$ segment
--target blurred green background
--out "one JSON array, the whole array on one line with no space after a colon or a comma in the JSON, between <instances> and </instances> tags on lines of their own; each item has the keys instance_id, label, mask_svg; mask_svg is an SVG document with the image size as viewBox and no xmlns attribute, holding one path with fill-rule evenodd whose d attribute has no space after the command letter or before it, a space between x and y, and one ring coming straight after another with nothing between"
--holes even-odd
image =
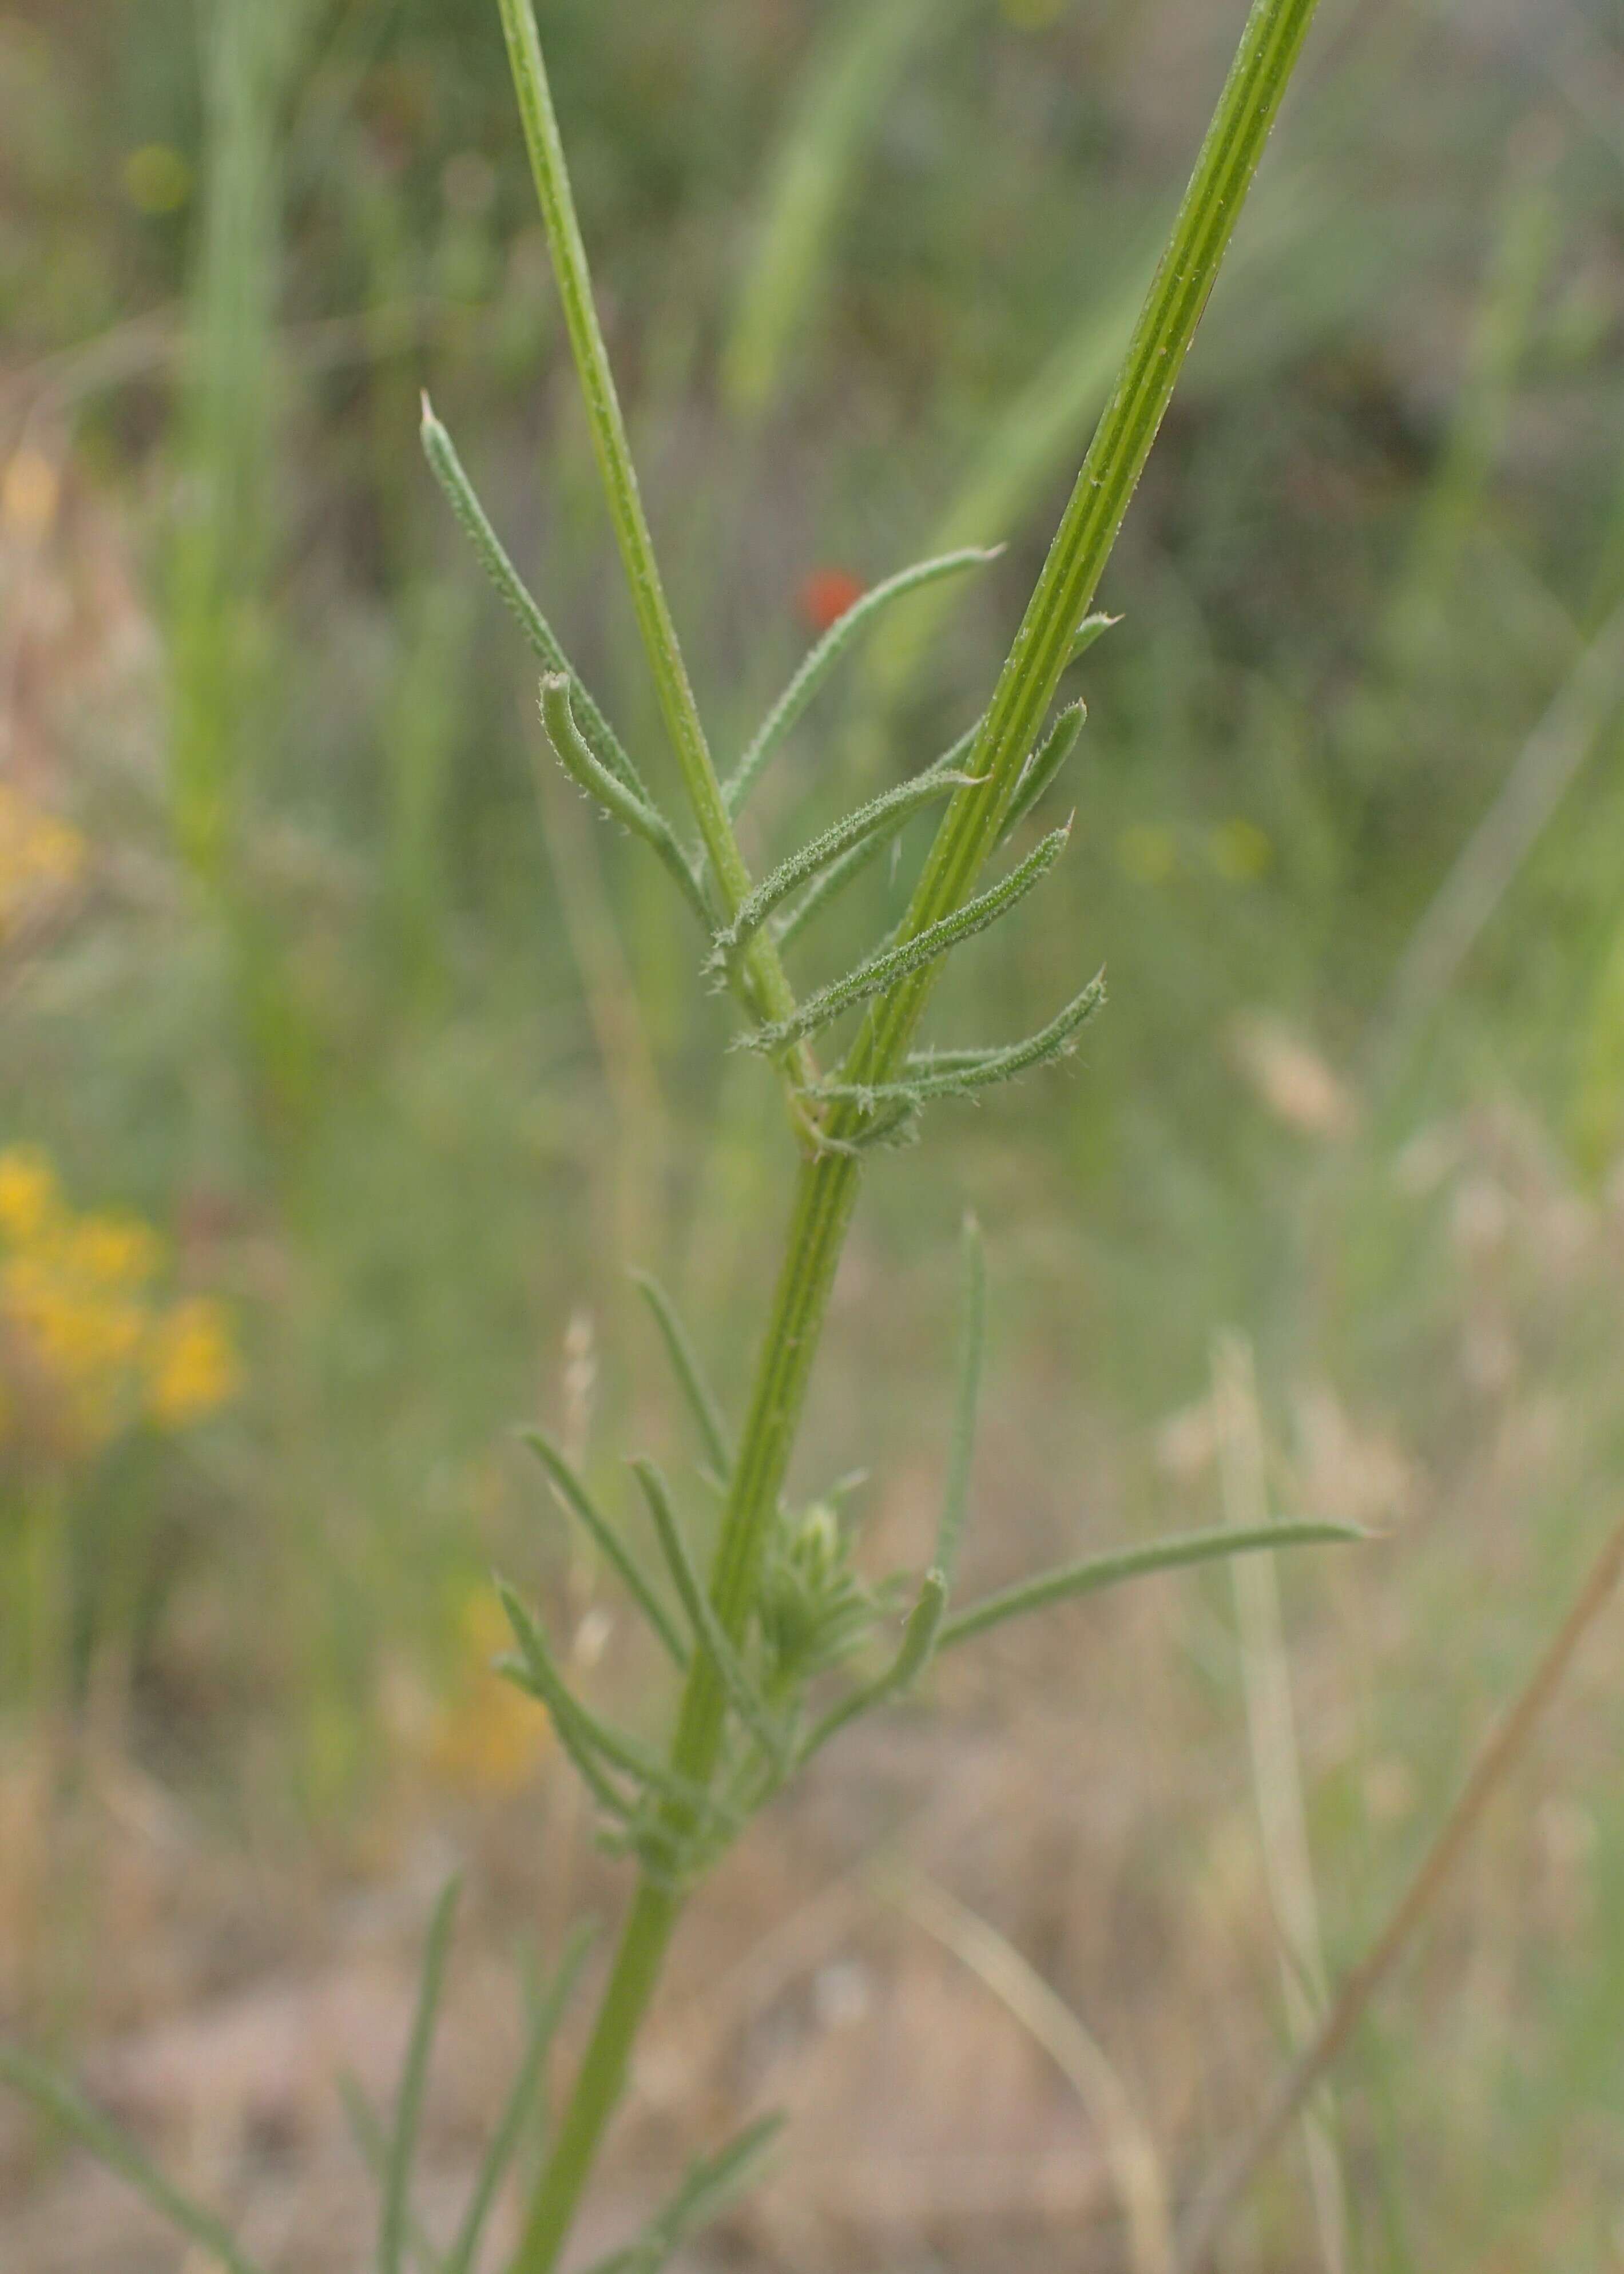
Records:
<instances>
[{"instance_id":1,"label":"blurred green background","mask_svg":"<svg viewBox=\"0 0 1624 2274\"><path fill-rule=\"evenodd\" d=\"M553 1587L599 1650L607 1593L568 1553L508 1425L545 1412L613 1488L620 1454L675 1432L625 1268L651 1264L676 1288L736 1400L770 1283L791 1161L771 1084L695 981L694 944L640 852L540 772L531 662L470 559L417 451L418 390L429 388L511 550L627 742L672 779L609 538L522 156L494 6L479 0L21 0L0 26L0 2014L70 2048L296 1954L337 1886L390 1879L425 1824L509 1827L560 1808L542 1735L484 1680L492 1562ZM1390 1528L1380 1547L1285 1575L1312 1844L1332 1973L1358 1951L1616 1504L1624 1468L1624 29L1608 0L1328 0L1101 599L1124 620L1086 658L1072 849L1042 900L954 970L936 1023L955 1042L1027 1031L1105 962L1112 1002L1068 1070L934 1117L922 1148L875 1167L821 1375L804 1484L863 1465L876 1529L915 1555L948 1394L954 1225L971 1202L988 1228L996 1329L975 1555L990 1580L1051 1549L1214 1513L1213 1337L1251 1338L1276 1505ZM746 832L758 863L940 749L980 707L1083 450L1241 19L1236 0L542 0L539 19L650 513L713 743L730 758L840 593L951 543L1006 541L997 565L889 616L763 786ZM1591 2270L1624 2266L1624 1718L1614 1621L1403 1992L1354 2051L1342 2123L1349 2266ZM1226 1580L1182 1585L1140 1648L1102 1612L945 1701L936 1762L1055 1683L1116 1797L1067 1861L970 1875L971 1892L1111 2044L1170 2156L1224 2135L1229 2079L1266 2075L1283 2022L1249 1788L1233 1606ZM129 1794L181 1810L207 1855L270 1871L244 1954L141 1970L104 1930ZM1041 1915L1057 1885L1086 1910L1102 1854L1149 1918L1146 1985ZM1295 2270L1330 2247L1286 2160L1237 2246L1236 2266ZM908 855L801 951L828 976L901 904ZM872 2235L801 2258L764 2232L738 2240L748 2264L877 2264ZM975 2263L1053 2265L996 2230ZM636 1694L643 1669L610 1633L608 1675Z\"/></svg>"}]
</instances>

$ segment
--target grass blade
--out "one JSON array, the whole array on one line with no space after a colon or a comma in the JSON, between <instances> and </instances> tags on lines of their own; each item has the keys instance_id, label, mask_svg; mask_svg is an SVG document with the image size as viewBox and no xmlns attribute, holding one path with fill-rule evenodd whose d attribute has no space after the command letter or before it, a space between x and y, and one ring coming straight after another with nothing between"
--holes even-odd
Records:
<instances>
[{"instance_id":1,"label":"grass blade","mask_svg":"<svg viewBox=\"0 0 1624 2274\"><path fill-rule=\"evenodd\" d=\"M911 592L997 559L1002 548L963 547L908 567L866 591L840 615L809 651L757 730L723 788L729 814L736 817L771 757L799 720L852 643L888 605Z\"/></svg>"},{"instance_id":2,"label":"grass blade","mask_svg":"<svg viewBox=\"0 0 1624 2274\"><path fill-rule=\"evenodd\" d=\"M793 99L791 111L776 139L775 158L756 243L723 358L722 380L729 407L740 417L754 418L766 412L777 393L789 345L827 281L839 217L871 134L883 118L910 55L951 16L941 0L858 0L834 18Z\"/></svg>"},{"instance_id":3,"label":"grass blade","mask_svg":"<svg viewBox=\"0 0 1624 2274\"><path fill-rule=\"evenodd\" d=\"M559 1965L530 2023L520 2065L484 2157L462 2225L440 2274L471 2274L484 2231L543 2080L546 2058L561 2018L578 1981L592 1937L591 1924L583 1922L570 1935Z\"/></svg>"},{"instance_id":4,"label":"grass blade","mask_svg":"<svg viewBox=\"0 0 1624 2274\"><path fill-rule=\"evenodd\" d=\"M379 2242L379 2274L401 2274L410 2213L410 2192L429 2061L461 1880L454 1876L439 1898L431 1920L417 2007L404 2065L387 2158Z\"/></svg>"},{"instance_id":5,"label":"grass blade","mask_svg":"<svg viewBox=\"0 0 1624 2274\"><path fill-rule=\"evenodd\" d=\"M705 1445L707 1455L719 1477L726 1478L731 1470L733 1457L731 1438L721 1407L710 1386L694 1345L671 1299L653 1275L635 1269L630 1275L650 1307L675 1374Z\"/></svg>"},{"instance_id":6,"label":"grass blade","mask_svg":"<svg viewBox=\"0 0 1624 2274\"><path fill-rule=\"evenodd\" d=\"M690 1653L668 1611L663 1606L617 1533L597 1508L578 1475L553 1441L539 1427L527 1427L517 1434L546 1470L557 1494L617 1572L669 1655L679 1668L686 1670Z\"/></svg>"},{"instance_id":7,"label":"grass blade","mask_svg":"<svg viewBox=\"0 0 1624 2274\"><path fill-rule=\"evenodd\" d=\"M993 885L905 940L880 950L840 979L809 996L786 1018L768 1023L740 1039L744 1044L776 1054L831 1022L850 1006L878 994L948 953L964 940L998 920L1043 878L1064 848L1071 827L1069 822L1048 834L1018 867Z\"/></svg>"},{"instance_id":8,"label":"grass blade","mask_svg":"<svg viewBox=\"0 0 1624 2274\"><path fill-rule=\"evenodd\" d=\"M707 930L713 920L703 888L663 813L645 796L633 791L599 759L575 722L571 704L571 679L565 674L545 675L541 682L540 706L547 737L563 770L611 816L649 844Z\"/></svg>"},{"instance_id":9,"label":"grass blade","mask_svg":"<svg viewBox=\"0 0 1624 2274\"><path fill-rule=\"evenodd\" d=\"M76 2140L106 2166L121 2177L172 2225L229 2274L261 2274L218 2218L189 2198L148 2160L129 2136L45 2065L19 2049L0 2045L0 2079L23 2095L39 2112Z\"/></svg>"},{"instance_id":10,"label":"grass blade","mask_svg":"<svg viewBox=\"0 0 1624 2274\"><path fill-rule=\"evenodd\" d=\"M1183 1568L1237 1555L1297 1546L1358 1542L1371 1535L1358 1527L1339 1522L1274 1522L1247 1529L1225 1525L1109 1552L1014 1585L980 1601L944 1623L936 1647L944 1650L1007 1620L1153 1573Z\"/></svg>"}]
</instances>

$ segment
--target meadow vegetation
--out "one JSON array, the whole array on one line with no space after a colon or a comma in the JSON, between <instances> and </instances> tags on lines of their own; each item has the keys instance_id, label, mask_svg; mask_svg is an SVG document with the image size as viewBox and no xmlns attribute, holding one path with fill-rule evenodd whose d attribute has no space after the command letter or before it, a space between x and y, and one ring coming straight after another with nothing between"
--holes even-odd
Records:
<instances>
[{"instance_id":1,"label":"meadow vegetation","mask_svg":"<svg viewBox=\"0 0 1624 2274\"><path fill-rule=\"evenodd\" d=\"M1155 2274L1168 2216L1356 1962L1615 1519L1624 1478L1624 47L1600 0L1538 12L1329 0L1097 602L1119 621L1076 664L1087 719L1046 826L1076 807L1043 894L953 960L932 1008L947 1043L1040 1029L1102 962L1111 1004L1063 1068L932 1106L925 1143L880 1154L833 1297L796 1504L861 1517L861 1584L927 1562L943 1493L959 1299L959 1224L982 1224L989 1290L965 1590L1222 1522L1317 1518L1380 1533L1358 1549L1220 1565L948 1653L929 1710L863 1724L699 1899L608 2170L640 2216L763 2106L797 2110L804 2143L730 2213L699 2266L1101 2266ZM637 1623L612 1561L559 1520L526 1422L596 1496L630 1514L623 1454L648 1446L711 1521L643 1293L651 1270L680 1299L726 1412L740 1415L795 1167L771 1069L696 980L707 943L635 834L605 829L552 761L535 706L537 660L494 599L417 447L422 389L571 662L664 796L677 780L626 596L516 124L496 6L445 0L22 1L0 27L0 2025L93 2081L275 2264L360 2263L365 2158L326 2146L332 2095L242 2087L209 2018L256 1984L361 1976L385 1953L359 2073L388 2091L419 1946L448 1863L467 1870L424 2146L430 2226L461 2217L477 2128L499 2114L484 2042L522 2054L510 1992L477 1971L515 1932L599 1981L566 1929L584 1905L607 1917L625 1878L593 1853L553 1723L489 1670L510 1638L493 1567L562 1635L565 1670L637 1734L657 1728L658 1640ZM1103 404L1242 11L1215 0L552 0L540 11L599 305L688 665L726 784L808 643L909 560L1004 547L894 602L789 727L736 824L756 877L951 748L991 687ZM1447 2265L1598 2274L1624 2262L1624 1811L1616 1647L1579 1660L1394 1988L1362 2022L1298 2141L1258 2181L1227 2260L1259 2273ZM0 2248L24 2272L180 2263L8 2111L0 2127ZM817 915L818 975L848 971L901 919L941 808L898 812L885 856ZM176 2014L195 2014L208 2086L175 2082Z\"/></svg>"}]
</instances>

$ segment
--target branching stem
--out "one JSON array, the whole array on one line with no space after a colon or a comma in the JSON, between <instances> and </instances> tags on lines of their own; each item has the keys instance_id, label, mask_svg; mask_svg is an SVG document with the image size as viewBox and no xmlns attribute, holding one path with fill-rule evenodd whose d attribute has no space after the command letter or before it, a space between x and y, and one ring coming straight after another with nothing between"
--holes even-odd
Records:
<instances>
[{"instance_id":1,"label":"branching stem","mask_svg":"<svg viewBox=\"0 0 1624 2274\"><path fill-rule=\"evenodd\" d=\"M933 843L900 936L912 940L964 905L997 840L1037 731L1048 712L1166 407L1315 10L1316 0L1257 0L1107 408L997 685L966 772L979 779L955 794ZM803 1160L793 1202L788 1239L724 1510L710 1591L718 1625L733 1645L742 1643L754 1608L764 1544L782 1493L838 1263L858 1191L860 1108L841 1101L831 1109L828 1145ZM750 890L684 672L657 570L599 332L529 0L500 0L534 169L556 260L606 488L667 720L730 918ZM552 2274L567 2239L680 1910L677 1894L644 1878L631 1905L593 2032L526 2220L513 2274ZM842 1073L846 1083L876 1087L898 1078L937 972L929 965L909 973L871 1004ZM688 1675L671 1755L672 1769L694 1783L709 1784L720 1764L729 1698L710 1653L695 1653ZM768 937L759 934L749 950L769 1021L790 1018L789 990Z\"/></svg>"}]
</instances>

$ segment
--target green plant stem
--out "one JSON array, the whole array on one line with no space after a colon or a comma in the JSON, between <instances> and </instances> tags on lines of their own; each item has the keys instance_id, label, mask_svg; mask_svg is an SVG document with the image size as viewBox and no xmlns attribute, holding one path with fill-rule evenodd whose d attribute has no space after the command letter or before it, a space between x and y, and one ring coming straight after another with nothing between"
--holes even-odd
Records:
<instances>
[{"instance_id":1,"label":"green plant stem","mask_svg":"<svg viewBox=\"0 0 1624 2274\"><path fill-rule=\"evenodd\" d=\"M498 0L525 139L602 481L662 714L728 919L749 894L752 882L732 825L689 680L657 560L599 320L530 0ZM757 938L743 965L760 1013L775 1020L789 1014L795 998L771 940Z\"/></svg>"},{"instance_id":2,"label":"green plant stem","mask_svg":"<svg viewBox=\"0 0 1624 2274\"><path fill-rule=\"evenodd\" d=\"M982 779L954 796L935 840L901 935L911 938L963 904L991 849L1142 471L1312 16L1317 0L1257 0L1109 403L1004 669L966 772ZM857 1122L855 1107L838 1103L827 1126L831 1145L803 1160L793 1202L787 1243L722 1522L710 1589L718 1623L731 1643L742 1641L755 1600L765 1536L782 1489L859 1181L857 1156L836 1148ZM551 2274L567 2237L604 2130L625 2082L630 2054L680 1912L677 1895L644 1879L634 1900L573 2093L530 2206L513 2274ZM881 1084L898 1075L936 975L929 966L902 980L868 1010L843 1075L851 1083ZM545 205L557 205L562 161L526 0L500 0ZM670 1759L674 1771L707 1784L718 1766L727 1698L708 1655L696 1653L687 1679ZM560 208L592 338L583 256L566 200ZM635 499L611 452L605 475L623 514ZM605 365L594 428L609 422L613 400ZM658 584L638 591L639 611L652 607ZM721 802L707 757L704 779Z\"/></svg>"}]
</instances>

